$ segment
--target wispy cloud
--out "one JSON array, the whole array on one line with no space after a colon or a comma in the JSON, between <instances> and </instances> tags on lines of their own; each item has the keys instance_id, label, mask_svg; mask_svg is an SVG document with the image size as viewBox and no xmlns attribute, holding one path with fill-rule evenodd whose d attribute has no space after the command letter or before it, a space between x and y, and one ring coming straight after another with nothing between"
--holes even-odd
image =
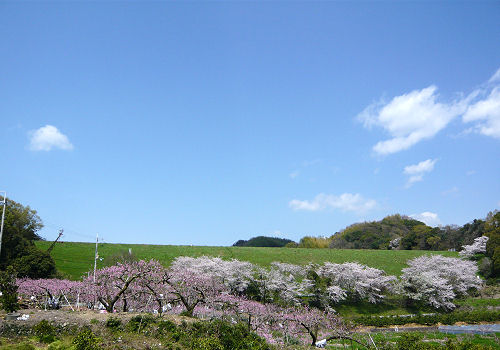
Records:
<instances>
[{"instance_id":1,"label":"wispy cloud","mask_svg":"<svg viewBox=\"0 0 500 350\"><path fill-rule=\"evenodd\" d=\"M314 159L312 160L307 160L302 162L298 167L298 169L296 169L289 174L289 177L292 179L296 179L301 173L301 168L303 171L303 169L322 163L323 160L321 159Z\"/></svg>"},{"instance_id":2,"label":"wispy cloud","mask_svg":"<svg viewBox=\"0 0 500 350\"><path fill-rule=\"evenodd\" d=\"M373 151L379 155L386 155L399 152L408 149L423 140L432 138L449 124L455 118L461 115L464 123L475 123L471 130L487 136L500 138L500 68L489 80L487 84L471 93L460 99L447 102L438 101L437 87L433 85L420 90L415 90L405 94L395 97L387 103L383 101L369 105L356 117L365 127L370 128L376 126L383 128L391 137L386 140L380 141L373 146Z\"/></svg>"},{"instance_id":3,"label":"wispy cloud","mask_svg":"<svg viewBox=\"0 0 500 350\"><path fill-rule=\"evenodd\" d=\"M442 192L442 195L445 196L457 194L459 191L458 187L455 186L451 188Z\"/></svg>"},{"instance_id":4,"label":"wispy cloud","mask_svg":"<svg viewBox=\"0 0 500 350\"><path fill-rule=\"evenodd\" d=\"M413 214L409 216L413 218L414 219L423 222L427 225L433 227L437 226L441 224L441 220L439 219L438 214L426 211L419 214Z\"/></svg>"},{"instance_id":5,"label":"wispy cloud","mask_svg":"<svg viewBox=\"0 0 500 350\"><path fill-rule=\"evenodd\" d=\"M311 211L319 211L327 209L337 209L344 212L349 211L359 213L363 213L377 207L377 202L372 199L365 199L362 195L358 194L345 193L340 195L336 195L320 193L313 200L301 200L295 199L289 202L289 207L296 211L300 210Z\"/></svg>"},{"instance_id":6,"label":"wispy cloud","mask_svg":"<svg viewBox=\"0 0 500 350\"><path fill-rule=\"evenodd\" d=\"M489 80L488 82L491 83L500 82L500 67L492 76Z\"/></svg>"},{"instance_id":7,"label":"wispy cloud","mask_svg":"<svg viewBox=\"0 0 500 350\"><path fill-rule=\"evenodd\" d=\"M54 126L50 125L47 125L36 130L29 132L29 139L30 139L28 148L33 151L49 151L53 149L70 150L74 148L67 136L63 134Z\"/></svg>"},{"instance_id":8,"label":"wispy cloud","mask_svg":"<svg viewBox=\"0 0 500 350\"><path fill-rule=\"evenodd\" d=\"M463 116L463 122L475 122L474 130L479 133L490 137L500 138L500 86L492 90L486 98L470 105Z\"/></svg>"},{"instance_id":9,"label":"wispy cloud","mask_svg":"<svg viewBox=\"0 0 500 350\"><path fill-rule=\"evenodd\" d=\"M416 182L422 181L425 173L431 172L434 168L434 166L438 159L431 160L430 158L426 160L418 163L418 164L406 166L403 173L410 176L406 185L407 188L412 186Z\"/></svg>"}]
</instances>

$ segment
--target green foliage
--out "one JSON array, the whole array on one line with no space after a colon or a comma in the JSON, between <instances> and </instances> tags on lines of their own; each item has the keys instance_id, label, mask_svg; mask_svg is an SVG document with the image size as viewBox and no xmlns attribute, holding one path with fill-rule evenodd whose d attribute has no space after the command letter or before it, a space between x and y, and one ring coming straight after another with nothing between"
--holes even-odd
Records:
<instances>
[{"instance_id":1,"label":"green foliage","mask_svg":"<svg viewBox=\"0 0 500 350\"><path fill-rule=\"evenodd\" d=\"M347 227L341 232L336 234L332 237L331 248L352 249L388 249L390 241L398 238L402 238L401 243L402 249L410 249L417 245L418 241L416 232L419 231L419 226L432 229L421 222L408 217L397 214L386 217L379 221L357 223Z\"/></svg>"},{"instance_id":2,"label":"green foliage","mask_svg":"<svg viewBox=\"0 0 500 350\"><path fill-rule=\"evenodd\" d=\"M48 253L40 251L33 242L41 239L37 233L43 226L42 221L35 211L28 206L26 207L12 200L7 200L5 215L5 219L0 260L0 269L4 269L8 266L12 265L17 271L18 277L42 278L48 278L52 277L56 274L55 263Z\"/></svg>"},{"instance_id":3,"label":"green foliage","mask_svg":"<svg viewBox=\"0 0 500 350\"><path fill-rule=\"evenodd\" d=\"M248 247L283 247L289 243L295 243L291 240L282 238L274 237L261 236L257 236L252 238L248 240L239 240L233 244L233 246Z\"/></svg>"},{"instance_id":4,"label":"green foliage","mask_svg":"<svg viewBox=\"0 0 500 350\"><path fill-rule=\"evenodd\" d=\"M399 249L410 250L446 250L450 249L461 250L462 245L471 244L474 239L483 235L486 223L482 220L476 220L461 227L456 226L434 227L427 226L422 222L413 219L409 217L397 214L386 217L379 221L359 223L354 224L346 228L332 237L331 248L352 249L387 249L391 246L390 242L400 237Z\"/></svg>"},{"instance_id":5,"label":"green foliage","mask_svg":"<svg viewBox=\"0 0 500 350\"><path fill-rule=\"evenodd\" d=\"M47 320L42 320L37 324L33 327L33 331L38 341L42 342L43 343L51 343L55 341L56 339L56 330L54 326L50 324Z\"/></svg>"},{"instance_id":6,"label":"green foliage","mask_svg":"<svg viewBox=\"0 0 500 350\"><path fill-rule=\"evenodd\" d=\"M492 263L491 270L491 277L500 277L500 212L497 211L493 213L489 213L486 222L484 235L489 237L486 248L486 255L490 258Z\"/></svg>"},{"instance_id":7,"label":"green foliage","mask_svg":"<svg viewBox=\"0 0 500 350\"><path fill-rule=\"evenodd\" d=\"M298 245L299 248L327 248L329 247L331 242L331 238L325 237L316 237L306 236L301 239Z\"/></svg>"},{"instance_id":8,"label":"green foliage","mask_svg":"<svg viewBox=\"0 0 500 350\"><path fill-rule=\"evenodd\" d=\"M421 350L428 349L428 348L425 344L420 341L424 337L420 334L416 333L406 333L408 334L404 334L397 340L396 344L396 348L399 350Z\"/></svg>"},{"instance_id":9,"label":"green foliage","mask_svg":"<svg viewBox=\"0 0 500 350\"><path fill-rule=\"evenodd\" d=\"M106 321L105 326L113 331L118 331L122 329L122 322L120 319L110 316Z\"/></svg>"},{"instance_id":10,"label":"green foliage","mask_svg":"<svg viewBox=\"0 0 500 350\"><path fill-rule=\"evenodd\" d=\"M19 309L18 298L17 292L18 288L16 282L16 275L14 270L10 265L6 271L0 271L0 291L2 292L2 296L0 296L0 303L2 304L2 308L7 312L10 313L14 312Z\"/></svg>"},{"instance_id":11,"label":"green foliage","mask_svg":"<svg viewBox=\"0 0 500 350\"><path fill-rule=\"evenodd\" d=\"M209 336L201 338L194 338L192 341L190 348L194 350L224 350L224 348L222 344L218 338L214 335L209 335Z\"/></svg>"},{"instance_id":12,"label":"green foliage","mask_svg":"<svg viewBox=\"0 0 500 350\"><path fill-rule=\"evenodd\" d=\"M21 256L13 261L13 265L17 272L19 276L31 278L35 279L43 277L54 277L57 272L55 262L47 252L39 250L34 246L30 246L25 250L25 255Z\"/></svg>"},{"instance_id":13,"label":"green foliage","mask_svg":"<svg viewBox=\"0 0 500 350\"><path fill-rule=\"evenodd\" d=\"M155 324L157 320L153 317L149 315L138 315L133 317L129 320L129 321L127 325L127 330L131 331L132 332L139 332L140 330L144 330L148 328L149 326Z\"/></svg>"},{"instance_id":14,"label":"green foliage","mask_svg":"<svg viewBox=\"0 0 500 350\"><path fill-rule=\"evenodd\" d=\"M73 343L75 346L75 350L99 350L100 348L99 343L100 345L101 341L90 329L84 329L73 339Z\"/></svg>"},{"instance_id":15,"label":"green foliage","mask_svg":"<svg viewBox=\"0 0 500 350\"><path fill-rule=\"evenodd\" d=\"M234 325L224 321L215 320L210 322L197 322L183 326L185 335L189 341L189 345L192 349L237 350L268 350L273 349L264 340L248 330L247 326L243 324L238 324Z\"/></svg>"}]
</instances>

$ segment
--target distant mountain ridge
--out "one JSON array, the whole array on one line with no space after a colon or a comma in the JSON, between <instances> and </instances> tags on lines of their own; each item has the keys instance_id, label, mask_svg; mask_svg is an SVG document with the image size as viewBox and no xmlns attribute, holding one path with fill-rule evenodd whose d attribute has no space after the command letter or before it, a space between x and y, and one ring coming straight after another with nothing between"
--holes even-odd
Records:
<instances>
[{"instance_id":1,"label":"distant mountain ridge","mask_svg":"<svg viewBox=\"0 0 500 350\"><path fill-rule=\"evenodd\" d=\"M283 247L289 243L293 243L293 241L289 239L274 237L262 236L258 236L252 238L248 240L239 240L233 244L233 246L248 247Z\"/></svg>"}]
</instances>

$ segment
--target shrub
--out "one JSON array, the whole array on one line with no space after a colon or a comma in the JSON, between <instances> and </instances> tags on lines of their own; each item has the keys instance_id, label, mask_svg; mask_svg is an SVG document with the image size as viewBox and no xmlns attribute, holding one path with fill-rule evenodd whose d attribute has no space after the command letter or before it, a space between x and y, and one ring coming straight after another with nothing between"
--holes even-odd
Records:
<instances>
[{"instance_id":1,"label":"shrub","mask_svg":"<svg viewBox=\"0 0 500 350\"><path fill-rule=\"evenodd\" d=\"M109 317L106 322L105 325L105 326L113 331L117 331L121 329L122 327L122 322L120 319L113 317Z\"/></svg>"},{"instance_id":2,"label":"shrub","mask_svg":"<svg viewBox=\"0 0 500 350\"><path fill-rule=\"evenodd\" d=\"M129 320L129 321L127 325L127 329L132 332L137 332L146 328L150 325L155 324L156 322L155 318L149 315L138 315L133 317Z\"/></svg>"},{"instance_id":3,"label":"shrub","mask_svg":"<svg viewBox=\"0 0 500 350\"><path fill-rule=\"evenodd\" d=\"M194 338L192 341L191 345L191 349L196 350L223 350L225 349L218 338L214 335L213 335L201 338Z\"/></svg>"},{"instance_id":4,"label":"shrub","mask_svg":"<svg viewBox=\"0 0 500 350\"><path fill-rule=\"evenodd\" d=\"M51 343L55 341L56 339L56 330L54 326L50 324L47 320L42 320L37 324L33 327L33 331L38 341L42 342L43 343Z\"/></svg>"},{"instance_id":5,"label":"shrub","mask_svg":"<svg viewBox=\"0 0 500 350\"><path fill-rule=\"evenodd\" d=\"M89 329L84 329L74 338L73 343L75 345L75 349L78 350L99 350L100 348L99 343L100 345L101 340Z\"/></svg>"},{"instance_id":6,"label":"shrub","mask_svg":"<svg viewBox=\"0 0 500 350\"><path fill-rule=\"evenodd\" d=\"M402 334L400 338L396 341L396 346L398 350L421 350L428 349L428 347L420 341L424 337L420 334L414 333L405 333L407 334Z\"/></svg>"}]
</instances>

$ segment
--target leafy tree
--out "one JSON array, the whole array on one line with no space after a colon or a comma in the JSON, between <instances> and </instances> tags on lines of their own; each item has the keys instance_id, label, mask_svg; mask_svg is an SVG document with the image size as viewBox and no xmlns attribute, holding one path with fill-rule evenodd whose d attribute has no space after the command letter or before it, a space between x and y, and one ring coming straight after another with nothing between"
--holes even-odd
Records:
<instances>
[{"instance_id":1,"label":"leafy tree","mask_svg":"<svg viewBox=\"0 0 500 350\"><path fill-rule=\"evenodd\" d=\"M486 254L492 261L492 277L496 277L500 276L500 211L496 211L489 214L485 224L485 236L489 237L486 247Z\"/></svg>"},{"instance_id":2,"label":"leafy tree","mask_svg":"<svg viewBox=\"0 0 500 350\"><path fill-rule=\"evenodd\" d=\"M50 255L36 248L34 241L42 239L37 233L43 226L42 221L35 211L28 206L24 206L12 200L8 199L6 205L4 228L2 240L2 246L0 258L0 268L4 269L8 266L13 266L16 270L19 277L23 277L27 276L33 278L50 277L55 275L56 271L55 264Z\"/></svg>"},{"instance_id":3,"label":"leafy tree","mask_svg":"<svg viewBox=\"0 0 500 350\"><path fill-rule=\"evenodd\" d=\"M289 243L293 242L293 240L275 237L260 236L251 238L250 240L239 240L233 244L233 246L252 247L283 247Z\"/></svg>"},{"instance_id":4,"label":"leafy tree","mask_svg":"<svg viewBox=\"0 0 500 350\"><path fill-rule=\"evenodd\" d=\"M298 245L301 248L328 248L330 244L331 240L331 238L325 237L314 237L306 236L301 239Z\"/></svg>"},{"instance_id":5,"label":"leafy tree","mask_svg":"<svg viewBox=\"0 0 500 350\"><path fill-rule=\"evenodd\" d=\"M0 301L4 310L10 313L15 311L19 309L17 294L18 287L16 283L16 275L12 267L8 267L6 271L0 271L0 291L3 293L0 297Z\"/></svg>"}]
</instances>

